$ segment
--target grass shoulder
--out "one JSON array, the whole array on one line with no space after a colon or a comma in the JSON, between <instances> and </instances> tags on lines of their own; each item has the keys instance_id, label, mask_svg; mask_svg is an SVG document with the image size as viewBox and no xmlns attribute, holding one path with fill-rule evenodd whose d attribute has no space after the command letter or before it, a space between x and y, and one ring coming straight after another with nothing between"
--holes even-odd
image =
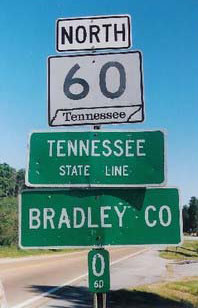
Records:
<instances>
[{"instance_id":1,"label":"grass shoulder","mask_svg":"<svg viewBox=\"0 0 198 308\"><path fill-rule=\"evenodd\" d=\"M178 246L174 246L168 247L164 250L160 250L160 257L168 259L179 260L177 261L184 260L193 260L198 259L198 241L196 241L186 240L182 245Z\"/></svg>"},{"instance_id":2,"label":"grass shoulder","mask_svg":"<svg viewBox=\"0 0 198 308\"><path fill-rule=\"evenodd\" d=\"M111 302L115 308L121 307L124 308L173 308L197 308L198 302L198 277L189 277L184 279L171 282L158 283L149 285L147 285L136 288L125 290L120 290L111 292Z\"/></svg>"},{"instance_id":3,"label":"grass shoulder","mask_svg":"<svg viewBox=\"0 0 198 308\"><path fill-rule=\"evenodd\" d=\"M14 246L1 246L0 249L0 258L14 258L23 257L45 255L61 254L66 253L70 253L75 251L79 251L79 249L68 249L54 250L56 249L50 250L37 249L27 250L19 249L18 247Z\"/></svg>"}]
</instances>

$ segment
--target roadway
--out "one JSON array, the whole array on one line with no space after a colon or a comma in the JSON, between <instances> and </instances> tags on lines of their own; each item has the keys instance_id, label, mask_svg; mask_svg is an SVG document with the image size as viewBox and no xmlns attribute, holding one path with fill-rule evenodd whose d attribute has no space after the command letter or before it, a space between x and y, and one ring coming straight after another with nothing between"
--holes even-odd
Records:
<instances>
[{"instance_id":1,"label":"roadway","mask_svg":"<svg viewBox=\"0 0 198 308\"><path fill-rule=\"evenodd\" d=\"M80 292L86 294L90 299L90 295L87 289L87 255L88 251L83 250L78 252L61 255L25 258L14 260L0 260L0 278L4 286L8 307L16 308L29 307L27 308L46 307L84 307L79 304L76 306L51 306L50 301L56 297L55 294L61 293L63 289L70 295L73 286L81 286L85 292ZM110 253L111 263L115 264L122 263L129 259L133 256L145 251L145 248L119 248L109 249ZM118 270L118 275L121 279L122 275ZM124 280L129 281L128 277Z\"/></svg>"}]
</instances>

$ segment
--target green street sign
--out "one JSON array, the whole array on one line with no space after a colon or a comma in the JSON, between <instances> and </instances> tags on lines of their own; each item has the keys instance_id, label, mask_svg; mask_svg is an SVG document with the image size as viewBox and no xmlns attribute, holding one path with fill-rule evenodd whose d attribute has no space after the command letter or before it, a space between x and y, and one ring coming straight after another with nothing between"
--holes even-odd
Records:
<instances>
[{"instance_id":1,"label":"green street sign","mask_svg":"<svg viewBox=\"0 0 198 308\"><path fill-rule=\"evenodd\" d=\"M109 291L110 287L110 280L109 259L109 253L107 250L103 249L92 249L88 254L88 271L89 289L91 292L98 293L105 293Z\"/></svg>"},{"instance_id":2,"label":"green street sign","mask_svg":"<svg viewBox=\"0 0 198 308\"><path fill-rule=\"evenodd\" d=\"M29 158L26 176L26 185L36 187L129 187L134 186L138 187L150 185L164 186L165 175L164 133L160 131L101 131L79 132L75 131L63 132L58 132L33 132L30 137L29 146Z\"/></svg>"},{"instance_id":3,"label":"green street sign","mask_svg":"<svg viewBox=\"0 0 198 308\"><path fill-rule=\"evenodd\" d=\"M22 193L19 211L20 215L19 221L20 229L20 246L24 248L47 248L82 247L89 247L111 245L117 246L124 245L176 244L180 243L181 239L181 226L180 221L181 217L178 192L177 188L152 188L148 189L144 188L135 189L65 190L27 190Z\"/></svg>"}]
</instances>

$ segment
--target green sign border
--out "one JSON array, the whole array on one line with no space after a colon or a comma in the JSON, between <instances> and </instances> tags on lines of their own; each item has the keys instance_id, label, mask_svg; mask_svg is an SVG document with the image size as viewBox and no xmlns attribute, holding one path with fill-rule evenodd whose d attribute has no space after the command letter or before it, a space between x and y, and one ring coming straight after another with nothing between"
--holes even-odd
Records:
<instances>
[{"instance_id":1,"label":"green sign border","mask_svg":"<svg viewBox=\"0 0 198 308\"><path fill-rule=\"evenodd\" d=\"M22 213L22 195L19 196L19 247L23 249L52 249L75 248L92 248L111 247L109 246L118 247L139 247L146 246L150 247L155 246L153 247L159 246L159 247L180 245L183 241L183 229L182 214L180 206L180 197L179 190L175 187L168 187L164 188L150 188L148 189L144 188L136 189L138 188L130 189L126 189L126 191L132 190L134 191L133 202L138 203L134 207L138 206L139 202L142 202L142 197L147 191L163 191L172 190L170 191L177 190L178 207L177 212L179 224L178 228L178 232L176 236L179 240L168 240L161 243L159 241L156 243L139 243L141 244L135 243L127 244L123 243L113 244L109 243L103 244L99 242L98 243L94 242L94 244L84 244L80 245L80 244L75 245L65 244L61 246L60 244L58 245L45 246L44 244L41 246L37 245L33 246L26 244L26 246L22 246L22 233L21 229ZM101 190L82 190L78 189L74 190L65 189L67 190L59 189L35 189L31 190L27 190L23 191L24 193L28 192L32 193L43 192L47 194L59 192L61 193L69 192L69 194L73 194L76 192L82 198L84 194L86 198L86 193L91 194L97 196L97 193L102 194ZM126 197L126 193L123 188L118 191L118 189L104 189L104 194L108 196L115 195L124 194ZM137 196L139 194L138 190L142 191L141 197L137 198ZM37 234L40 233L38 229ZM148 197L150 201L150 196L148 196ZM152 199L150 203L152 205ZM130 202L128 198L128 202Z\"/></svg>"},{"instance_id":2,"label":"green sign border","mask_svg":"<svg viewBox=\"0 0 198 308\"><path fill-rule=\"evenodd\" d=\"M140 188L145 187L143 188L156 187L165 187L167 182L167 155L166 142L167 144L166 137L166 132L161 129L157 129L153 130L125 130L127 131L119 130L98 130L100 131L92 130L88 131L70 130L66 132L61 130L51 131L44 130L38 131L32 131L29 136L28 143L28 153L26 169L25 178L25 182L26 186L30 187L41 188L45 187L48 188L103 188L114 188L112 187L121 188ZM122 134L133 133L150 133L148 132L155 133L160 132L163 136L163 142L164 140L163 147L164 150L163 155L163 164L162 168L163 172L163 178L162 182L157 183L153 183L147 180L148 183L142 183L144 184L138 183L129 184L127 183L123 184L119 182L118 184L108 184L98 183L100 184L92 183L79 183L75 184L71 183L65 183L61 184L55 183L56 184L34 183L37 181L30 181L30 172L31 168L30 164L31 146L31 138L34 133L42 134L42 133L46 134L51 133L55 134L56 133L81 133L83 132L92 134L103 133L118 133Z\"/></svg>"}]
</instances>

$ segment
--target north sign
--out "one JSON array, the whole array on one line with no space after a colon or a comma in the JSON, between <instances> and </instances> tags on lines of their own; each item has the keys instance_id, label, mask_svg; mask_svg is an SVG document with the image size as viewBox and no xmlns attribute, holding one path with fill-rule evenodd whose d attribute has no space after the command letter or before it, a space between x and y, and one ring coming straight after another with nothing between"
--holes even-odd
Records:
<instances>
[{"instance_id":1,"label":"north sign","mask_svg":"<svg viewBox=\"0 0 198 308\"><path fill-rule=\"evenodd\" d=\"M140 188L138 189L121 189L79 190L48 190L43 191L31 190L24 191L21 196L21 201L19 210L20 240L20 246L23 248L54 248L100 246L112 245L116 246L127 245L179 244L181 240L181 215L179 205L179 201L178 190L174 188L154 188L148 189Z\"/></svg>"},{"instance_id":2,"label":"north sign","mask_svg":"<svg viewBox=\"0 0 198 308\"><path fill-rule=\"evenodd\" d=\"M127 48L131 47L131 25L130 21L131 19L129 15L117 15L113 16L100 16L76 18L57 19L57 45L56 47L58 52L72 51L89 50L110 49L114 49Z\"/></svg>"},{"instance_id":3,"label":"north sign","mask_svg":"<svg viewBox=\"0 0 198 308\"><path fill-rule=\"evenodd\" d=\"M26 185L36 187L123 187L155 185L160 186L164 185L165 179L165 167L164 134L160 131L91 131L87 132L83 131L74 131L62 132L33 132L30 137L29 144L29 154L28 165L26 169Z\"/></svg>"},{"instance_id":4,"label":"north sign","mask_svg":"<svg viewBox=\"0 0 198 308\"><path fill-rule=\"evenodd\" d=\"M142 122L144 118L143 79L142 74L142 57L140 51L129 51L131 52L119 53L92 54L60 56L52 56L48 58L48 120L49 126L67 126L74 125L124 123Z\"/></svg>"}]
</instances>

